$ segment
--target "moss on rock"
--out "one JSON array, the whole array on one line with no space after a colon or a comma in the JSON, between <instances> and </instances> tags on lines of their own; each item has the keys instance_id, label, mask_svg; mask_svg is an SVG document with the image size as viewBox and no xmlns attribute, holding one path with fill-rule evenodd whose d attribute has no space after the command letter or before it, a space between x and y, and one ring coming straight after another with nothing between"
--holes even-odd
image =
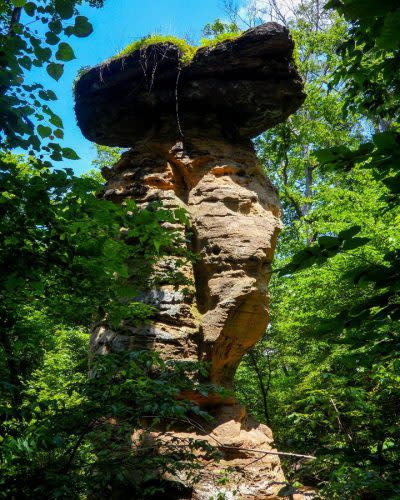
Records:
<instances>
[{"instance_id":1,"label":"moss on rock","mask_svg":"<svg viewBox=\"0 0 400 500\"><path fill-rule=\"evenodd\" d=\"M186 40L170 35L151 34L141 39L131 43L113 57L116 58L129 55L135 51L149 46L161 43L171 43L179 49L181 53L181 60L183 64L187 64L192 60L198 49L205 47L211 47L217 45L217 44L227 40L232 40L240 36L241 32L235 33L222 33L211 39L207 38L202 38L199 46L190 45Z\"/></svg>"},{"instance_id":2,"label":"moss on rock","mask_svg":"<svg viewBox=\"0 0 400 500\"><path fill-rule=\"evenodd\" d=\"M176 46L181 51L182 55L182 62L190 62L194 55L198 47L192 46L183 39L174 36L168 35L151 34L141 39L131 43L118 53L115 57L119 57L128 55L137 50L153 45L161 43L165 43L169 42Z\"/></svg>"}]
</instances>

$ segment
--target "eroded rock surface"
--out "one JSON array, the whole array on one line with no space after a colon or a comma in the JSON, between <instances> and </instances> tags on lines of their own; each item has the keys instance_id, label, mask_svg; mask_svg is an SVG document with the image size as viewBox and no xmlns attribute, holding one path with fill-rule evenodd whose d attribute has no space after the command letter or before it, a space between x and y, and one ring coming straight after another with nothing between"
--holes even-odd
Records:
<instances>
[{"instance_id":1,"label":"eroded rock surface","mask_svg":"<svg viewBox=\"0 0 400 500\"><path fill-rule=\"evenodd\" d=\"M175 45L168 43L156 44L122 57L111 60L84 73L76 84L76 112L80 128L87 138L100 144L130 147L145 139L172 142L183 133L187 137L209 137L234 139L254 137L270 127L282 122L301 105L305 97L302 82L292 60L293 43L287 29L276 23L268 23L247 31L237 39L225 41L213 47L200 48L190 64L182 65L180 61L181 54Z\"/></svg>"},{"instance_id":2,"label":"eroded rock surface","mask_svg":"<svg viewBox=\"0 0 400 500\"><path fill-rule=\"evenodd\" d=\"M182 69L177 48L169 44L158 44L90 70L78 82L76 107L78 122L87 137L104 145L133 146L112 168L102 171L107 181L104 197L118 203L127 198L135 199L141 207L158 200L167 208L184 207L190 219L192 236L190 246L200 257L185 273L194 283L194 290L175 289L167 284L146 293L141 300L156 306L157 312L151 326L130 327L122 334L100 325L94 332L91 341L91 352L104 354L126 350L148 348L155 349L166 359L210 361L210 382L230 388L236 368L245 353L263 335L268 323L268 284L273 256L280 227L280 209L276 191L258 165L250 138L281 121L298 108L304 99L301 80L293 65L291 57L293 45L287 30L275 23L269 23L248 31L236 40L198 51L192 63ZM225 458L221 464L206 466L204 477L191 492L192 498L207 499L222 489L217 480L217 470L229 465L235 472L226 488L227 498L273 498L283 485L284 479L277 454L260 454L260 449L271 452L273 439L270 429L252 420L232 397L222 400L211 395L198 402L208 405L215 418L212 426L197 434L190 430L177 429L174 433L187 438L201 436L220 448Z\"/></svg>"},{"instance_id":3,"label":"eroded rock surface","mask_svg":"<svg viewBox=\"0 0 400 500\"><path fill-rule=\"evenodd\" d=\"M190 217L192 234L192 248L201 258L193 265L193 277L197 294L185 297L169 285L152 292L148 298L149 303L157 306L159 311L156 321L150 326L132 332L132 336L121 335L121 340L105 329L96 339L97 346L102 335L111 350L139 347L141 337L145 345L150 342L166 358L211 360L211 382L230 387L236 367L243 355L262 335L268 323L268 300L267 285L270 273L270 267L280 227L279 203L276 191L260 169L250 141L236 145L223 142L198 140L188 146L179 141L169 149L164 145L158 145L158 149L128 151L107 175L108 181L104 196L116 201L133 195L141 205L160 199L167 208L185 207Z\"/></svg>"}]
</instances>

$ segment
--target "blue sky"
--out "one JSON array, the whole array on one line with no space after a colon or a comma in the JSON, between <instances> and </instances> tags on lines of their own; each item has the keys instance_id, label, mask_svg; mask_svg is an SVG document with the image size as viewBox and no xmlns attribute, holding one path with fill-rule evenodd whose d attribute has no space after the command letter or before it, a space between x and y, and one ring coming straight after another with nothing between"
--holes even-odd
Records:
<instances>
[{"instance_id":1,"label":"blue sky","mask_svg":"<svg viewBox=\"0 0 400 500\"><path fill-rule=\"evenodd\" d=\"M196 42L204 25L216 19L225 17L222 0L105 0L103 9L94 9L86 6L80 9L80 14L88 17L94 28L94 32L88 38L80 39L72 36L69 41L75 52L76 59L65 64L65 71L61 79L57 82L48 77L45 68L35 71L34 78L46 87L55 91L59 99L52 104L52 109L63 119L65 137L62 145L71 147L77 152L81 159L76 161L62 161L62 166L73 167L77 175L91 169L91 162L95 155L95 147L83 137L76 123L73 108L73 97L72 90L73 82L79 69L84 66L93 66L119 51L132 41L147 34L156 32L188 37Z\"/></svg>"}]
</instances>

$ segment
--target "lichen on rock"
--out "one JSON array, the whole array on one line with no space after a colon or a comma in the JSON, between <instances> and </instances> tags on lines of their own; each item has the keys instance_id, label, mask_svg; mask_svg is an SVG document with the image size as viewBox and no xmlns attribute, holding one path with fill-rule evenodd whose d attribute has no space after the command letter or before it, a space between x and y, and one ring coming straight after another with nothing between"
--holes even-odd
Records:
<instances>
[{"instance_id":1,"label":"lichen on rock","mask_svg":"<svg viewBox=\"0 0 400 500\"><path fill-rule=\"evenodd\" d=\"M157 350L165 359L198 360L210 362L209 382L230 389L236 368L242 357L259 339L268 325L268 285L273 257L281 224L279 200L276 191L259 166L251 139L266 129L283 121L300 106L304 99L303 83L292 61L293 43L287 29L275 23L268 23L247 31L238 37L197 51L191 62L182 67L180 48L170 43L152 44L84 73L76 84L76 113L79 125L87 138L104 145L132 147L112 168L104 172L107 182L103 197L118 202L131 197L142 207L157 199L167 208L185 207L191 223L191 248L199 257L186 273L196 286L188 295L165 284L144 296L142 300L158 308L152 325L132 328L122 336L102 326L93 331L91 351L102 353L146 347ZM253 420L232 398L222 399L211 395L197 401L208 406L215 418L213 425L200 434L219 446L225 457L222 464L234 466L235 472L231 487L239 492L237 498L273 498L285 482L278 456L266 453L262 458L250 449L272 451L272 435L269 429ZM208 498L218 492L215 477L219 466L210 465L199 483L193 489L192 498ZM184 434L188 437L196 437L189 428Z\"/></svg>"}]
</instances>

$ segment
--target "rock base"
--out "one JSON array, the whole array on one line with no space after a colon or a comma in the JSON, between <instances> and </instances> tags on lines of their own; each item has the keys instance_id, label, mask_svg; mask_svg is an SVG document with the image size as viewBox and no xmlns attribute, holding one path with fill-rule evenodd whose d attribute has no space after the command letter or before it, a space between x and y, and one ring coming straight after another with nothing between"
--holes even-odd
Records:
<instances>
[{"instance_id":1,"label":"rock base","mask_svg":"<svg viewBox=\"0 0 400 500\"><path fill-rule=\"evenodd\" d=\"M273 446L273 438L271 430L266 426L257 422L254 418L248 415L244 407L237 405L223 405L210 412L214 418L212 424L204 426L204 430L197 429L190 433L177 433L173 435L186 439L198 439L207 441L221 452L222 456L220 462L205 463L200 480L195 484L190 498L197 500L208 500L212 498L239 499L266 499L277 498L277 493L287 484L280 464L279 455L274 455L277 451Z\"/></svg>"}]
</instances>

